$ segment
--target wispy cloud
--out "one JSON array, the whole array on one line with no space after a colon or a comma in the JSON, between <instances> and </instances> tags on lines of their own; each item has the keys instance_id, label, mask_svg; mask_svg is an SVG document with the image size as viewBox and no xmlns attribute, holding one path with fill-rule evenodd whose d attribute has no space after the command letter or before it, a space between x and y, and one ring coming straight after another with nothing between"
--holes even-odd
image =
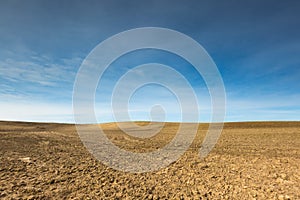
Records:
<instances>
[{"instance_id":1,"label":"wispy cloud","mask_svg":"<svg viewBox=\"0 0 300 200\"><path fill-rule=\"evenodd\" d=\"M45 121L50 120L50 121L73 122L71 101L72 97L73 82L75 78L76 72L81 62L80 58L54 60L46 56L33 53L25 59L15 54L15 59L9 58L0 60L0 81L1 85L0 92L0 119L5 120Z\"/></svg>"},{"instance_id":2,"label":"wispy cloud","mask_svg":"<svg viewBox=\"0 0 300 200\"><path fill-rule=\"evenodd\" d=\"M63 60L61 64L56 63L50 60L43 57L33 57L28 61L21 61L10 59L0 61L0 70L1 78L9 81L31 83L36 83L45 86L56 86L61 83L68 83L73 82L75 76L76 68L78 66L70 65L70 63L74 64L74 60ZM80 64L80 59L75 57L75 61Z\"/></svg>"},{"instance_id":3,"label":"wispy cloud","mask_svg":"<svg viewBox=\"0 0 300 200\"><path fill-rule=\"evenodd\" d=\"M238 121L273 120L298 120L298 116L300 116L300 104L299 100L300 98L300 94L298 94L283 96L274 94L272 95L264 95L262 96L258 95L248 98L241 98L233 97L229 96L227 103L227 116L226 121Z\"/></svg>"}]
</instances>

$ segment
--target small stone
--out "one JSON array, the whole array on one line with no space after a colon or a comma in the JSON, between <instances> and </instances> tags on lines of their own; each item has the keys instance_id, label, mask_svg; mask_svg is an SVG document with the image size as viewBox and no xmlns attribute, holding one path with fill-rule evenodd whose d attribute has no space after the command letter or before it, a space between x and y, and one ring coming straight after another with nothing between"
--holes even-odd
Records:
<instances>
[{"instance_id":1,"label":"small stone","mask_svg":"<svg viewBox=\"0 0 300 200\"><path fill-rule=\"evenodd\" d=\"M23 157L25 158L20 158L21 161L29 163L31 162L30 157Z\"/></svg>"}]
</instances>

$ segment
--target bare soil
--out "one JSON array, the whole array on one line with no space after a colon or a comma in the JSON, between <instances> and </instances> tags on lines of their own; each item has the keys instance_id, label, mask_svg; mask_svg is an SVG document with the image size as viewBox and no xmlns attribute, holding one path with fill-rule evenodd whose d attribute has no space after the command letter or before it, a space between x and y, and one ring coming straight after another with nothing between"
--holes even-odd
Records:
<instances>
[{"instance_id":1,"label":"bare soil","mask_svg":"<svg viewBox=\"0 0 300 200\"><path fill-rule=\"evenodd\" d=\"M200 160L198 154L201 143L206 133L208 124L200 124L196 138L190 148L178 161L159 171L135 174L117 171L106 166L92 156L80 141L74 125L67 124L11 122L0 122L0 199L300 199L300 122L258 122L226 123L221 136L216 146L204 160ZM132 151L141 152L153 151L166 145L173 137L179 125L175 123L167 123L160 133L150 139L138 139L124 134L114 123L101 125L108 137L121 148ZM148 122L140 122L139 125L144 125Z\"/></svg>"}]
</instances>

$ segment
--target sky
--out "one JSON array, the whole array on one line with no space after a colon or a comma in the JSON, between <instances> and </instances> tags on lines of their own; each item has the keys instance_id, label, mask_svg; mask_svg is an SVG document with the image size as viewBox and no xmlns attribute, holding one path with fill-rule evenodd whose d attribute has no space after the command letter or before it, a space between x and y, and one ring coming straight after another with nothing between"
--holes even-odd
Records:
<instances>
[{"instance_id":1,"label":"sky","mask_svg":"<svg viewBox=\"0 0 300 200\"><path fill-rule=\"evenodd\" d=\"M214 61L222 77L226 92L226 121L255 121L270 120L275 121L300 120L300 89L299 85L300 75L300 2L296 0L292 1L266 0L233 0L223 1L215 0L205 1L197 0L181 1L177 0L161 1L140 1L136 0L128 1L101 0L97 1L33 0L24 1L18 0L0 0L0 120L56 122L74 123L72 101L73 87L77 72L85 58L99 43L116 34L130 29L144 27L161 27L175 30L185 34L200 43ZM148 63L159 63L170 66L185 76L194 90L199 102L199 121L209 121L211 117L211 106L209 92L202 77L194 70L192 65L174 54L158 50L145 49L128 53L115 60L103 75L95 94L95 110L98 122L115 121L111 109L111 92L123 74L137 66ZM129 114L132 120L151 120L180 121L180 105L173 92L159 85L150 84L137 90L128 101ZM159 72L143 70L145 71L136 71L122 84L124 92L140 78L145 77L155 78ZM169 82L171 87L177 88L183 92L188 90L177 81L175 75L162 73L159 75ZM123 110L115 110L116 113L127 112ZM156 105L163 107L165 113Z\"/></svg>"}]
</instances>

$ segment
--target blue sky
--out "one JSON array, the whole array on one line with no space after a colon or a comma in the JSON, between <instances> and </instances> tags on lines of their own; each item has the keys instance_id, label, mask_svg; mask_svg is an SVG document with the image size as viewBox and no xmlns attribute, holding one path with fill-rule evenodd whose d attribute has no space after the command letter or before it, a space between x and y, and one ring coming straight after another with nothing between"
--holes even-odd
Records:
<instances>
[{"instance_id":1,"label":"blue sky","mask_svg":"<svg viewBox=\"0 0 300 200\"><path fill-rule=\"evenodd\" d=\"M1 0L0 6L0 120L50 121L61 122L73 122L72 99L73 83L82 61L94 47L107 38L122 31L140 27L163 27L179 31L191 37L200 43L215 61L223 78L227 96L226 121L279 120L300 120L300 90L299 86L300 74L300 1L258 1L254 0L244 1L176 1L84 1L32 1ZM203 81L188 63L166 52L146 50L131 53L115 61L102 79L103 85L97 89L95 105L99 122L113 121L109 108L110 102L109 96L111 90L124 71L137 65L152 62L159 62L173 67L186 76L197 93L200 111L199 121L208 121L210 117L210 105L208 92ZM168 112L164 119L168 121L180 121L176 100L170 92L156 85L150 85L135 93L129 103L133 120L149 120L149 109L156 104L162 104ZM167 74L165 79L173 79ZM156 74L148 73L148 77Z\"/></svg>"}]
</instances>

